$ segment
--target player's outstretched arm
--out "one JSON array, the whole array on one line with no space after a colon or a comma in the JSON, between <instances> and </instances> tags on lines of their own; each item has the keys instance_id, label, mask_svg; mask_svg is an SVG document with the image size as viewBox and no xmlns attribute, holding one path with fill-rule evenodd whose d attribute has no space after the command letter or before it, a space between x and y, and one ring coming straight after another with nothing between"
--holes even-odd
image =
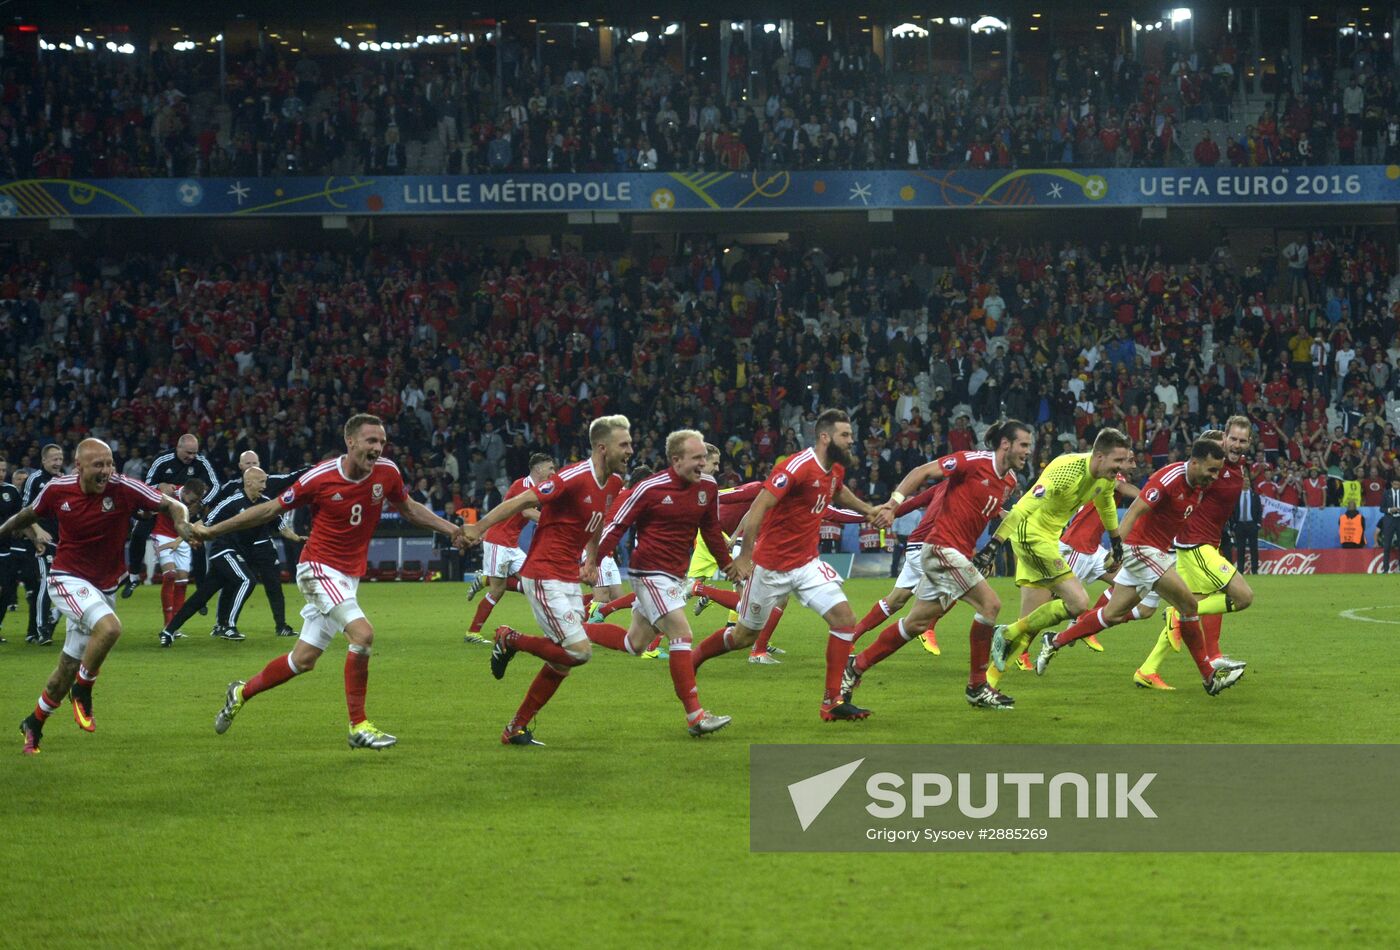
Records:
<instances>
[{"instance_id":1,"label":"player's outstretched arm","mask_svg":"<svg viewBox=\"0 0 1400 950\"><path fill-rule=\"evenodd\" d=\"M32 507L24 507L0 525L0 538L16 535L23 534L32 526L37 524L38 518Z\"/></svg>"},{"instance_id":2,"label":"player's outstretched arm","mask_svg":"<svg viewBox=\"0 0 1400 950\"><path fill-rule=\"evenodd\" d=\"M739 555L734 561L742 578L747 579L752 573L752 557L754 547L759 530L768 511L774 507L778 501L777 496L763 488L758 494L736 530L743 538Z\"/></svg>"},{"instance_id":3,"label":"player's outstretched arm","mask_svg":"<svg viewBox=\"0 0 1400 950\"><path fill-rule=\"evenodd\" d=\"M265 524L280 517L284 510L278 500L274 499L249 508L231 518L213 525L202 524L186 525L188 532L187 540L210 540L216 537ZM181 511L185 511L182 504Z\"/></svg>"},{"instance_id":4,"label":"player's outstretched arm","mask_svg":"<svg viewBox=\"0 0 1400 950\"><path fill-rule=\"evenodd\" d=\"M466 526L461 533L468 544L476 544L490 527L506 520L528 508L539 507L539 498L534 490L526 490L510 499L506 500L492 509L474 525Z\"/></svg>"},{"instance_id":5,"label":"player's outstretched arm","mask_svg":"<svg viewBox=\"0 0 1400 950\"><path fill-rule=\"evenodd\" d=\"M899 496L897 504L902 504L907 497L915 493L930 479L937 481L945 477L945 473L936 459L916 467L906 475L891 494L891 498Z\"/></svg>"},{"instance_id":6,"label":"player's outstretched arm","mask_svg":"<svg viewBox=\"0 0 1400 950\"><path fill-rule=\"evenodd\" d=\"M898 504L893 495L890 500L879 506L873 506L857 496L848 486L843 484L840 489L833 497L838 506L858 511L874 526L882 529L890 527L893 521L893 514ZM902 495L899 500L903 500Z\"/></svg>"},{"instance_id":7,"label":"player's outstretched arm","mask_svg":"<svg viewBox=\"0 0 1400 950\"><path fill-rule=\"evenodd\" d=\"M464 547L465 543L462 526L456 525L439 516L424 505L411 498L407 498L395 505L396 510L409 524L445 535L450 538L453 546Z\"/></svg>"}]
</instances>

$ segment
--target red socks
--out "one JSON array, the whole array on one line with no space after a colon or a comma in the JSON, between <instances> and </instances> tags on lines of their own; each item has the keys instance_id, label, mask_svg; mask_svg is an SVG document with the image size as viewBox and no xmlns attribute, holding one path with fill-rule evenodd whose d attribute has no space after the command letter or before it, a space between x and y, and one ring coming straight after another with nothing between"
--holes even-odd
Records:
<instances>
[{"instance_id":1,"label":"red socks","mask_svg":"<svg viewBox=\"0 0 1400 950\"><path fill-rule=\"evenodd\" d=\"M774 607L771 612L766 622L752 648L751 653L755 655L767 652L772 634L783 614L783 607Z\"/></svg>"},{"instance_id":2,"label":"red socks","mask_svg":"<svg viewBox=\"0 0 1400 950\"><path fill-rule=\"evenodd\" d=\"M33 715L37 722L41 724L54 712L59 708L61 700L54 700L48 695L46 690L43 690L36 704Z\"/></svg>"},{"instance_id":3,"label":"red socks","mask_svg":"<svg viewBox=\"0 0 1400 950\"><path fill-rule=\"evenodd\" d=\"M619 610L631 608L635 602L636 598L635 591L602 605L599 609L600 616L606 617Z\"/></svg>"},{"instance_id":4,"label":"red socks","mask_svg":"<svg viewBox=\"0 0 1400 950\"><path fill-rule=\"evenodd\" d=\"M368 652L361 653L352 645L347 655L344 671L346 701L351 726L357 725L366 720L365 707L370 656Z\"/></svg>"},{"instance_id":5,"label":"red socks","mask_svg":"<svg viewBox=\"0 0 1400 950\"><path fill-rule=\"evenodd\" d=\"M511 722L508 728L512 730L527 726L537 713L552 697L566 677L566 673L545 664L530 685L525 698Z\"/></svg>"},{"instance_id":6,"label":"red socks","mask_svg":"<svg viewBox=\"0 0 1400 950\"><path fill-rule=\"evenodd\" d=\"M871 608L864 618L860 620L855 629L857 639L866 632L873 629L889 616L892 611L884 599L880 599Z\"/></svg>"},{"instance_id":7,"label":"red socks","mask_svg":"<svg viewBox=\"0 0 1400 950\"><path fill-rule=\"evenodd\" d=\"M545 637L524 635L512 630L507 639L507 646L531 654L549 663L570 667L580 665L583 661L575 657L558 644Z\"/></svg>"},{"instance_id":8,"label":"red socks","mask_svg":"<svg viewBox=\"0 0 1400 950\"><path fill-rule=\"evenodd\" d=\"M1207 655L1213 658L1221 655L1219 644L1223 618L1221 614L1201 616L1200 621L1205 639L1205 647Z\"/></svg>"},{"instance_id":9,"label":"red socks","mask_svg":"<svg viewBox=\"0 0 1400 950\"><path fill-rule=\"evenodd\" d=\"M872 645L857 655L857 669L862 673L894 653L912 639L905 635L903 618L883 630Z\"/></svg>"},{"instance_id":10,"label":"red socks","mask_svg":"<svg viewBox=\"0 0 1400 950\"><path fill-rule=\"evenodd\" d=\"M1056 647L1063 647L1075 641L1103 631L1110 625L1103 619L1103 609L1097 607L1087 612L1067 628L1055 636L1054 641Z\"/></svg>"},{"instance_id":11,"label":"red socks","mask_svg":"<svg viewBox=\"0 0 1400 950\"><path fill-rule=\"evenodd\" d=\"M990 650L994 629L993 625L985 622L981 617L975 615L969 631L970 653L970 672L969 685L976 686L987 682L986 673L990 659Z\"/></svg>"},{"instance_id":12,"label":"red socks","mask_svg":"<svg viewBox=\"0 0 1400 950\"><path fill-rule=\"evenodd\" d=\"M824 703L840 702L840 686L847 660L850 654L855 635L854 629L832 629L829 634L826 649L826 667Z\"/></svg>"},{"instance_id":13,"label":"red socks","mask_svg":"<svg viewBox=\"0 0 1400 950\"><path fill-rule=\"evenodd\" d=\"M243 688L243 696L245 701L258 693L276 687L298 675L301 671L296 668L289 653L271 661L257 674L247 682Z\"/></svg>"},{"instance_id":14,"label":"red socks","mask_svg":"<svg viewBox=\"0 0 1400 950\"><path fill-rule=\"evenodd\" d=\"M488 592L483 598L482 602L477 606L475 614L469 628L469 632L480 632L497 602L491 598L491 596Z\"/></svg>"},{"instance_id":15,"label":"red socks","mask_svg":"<svg viewBox=\"0 0 1400 950\"><path fill-rule=\"evenodd\" d=\"M692 651L693 669L697 670L706 660L730 651L734 649L731 638L731 627L724 627L712 634L703 641Z\"/></svg>"},{"instance_id":16,"label":"red socks","mask_svg":"<svg viewBox=\"0 0 1400 950\"><path fill-rule=\"evenodd\" d=\"M1107 605L1110 599L1113 587L1111 586L1103 592L1090 610L1097 610Z\"/></svg>"},{"instance_id":17,"label":"red socks","mask_svg":"<svg viewBox=\"0 0 1400 950\"><path fill-rule=\"evenodd\" d=\"M167 629L175 614L174 601L175 576L173 572L166 572L162 574L161 589L161 601L165 624Z\"/></svg>"},{"instance_id":18,"label":"red socks","mask_svg":"<svg viewBox=\"0 0 1400 950\"><path fill-rule=\"evenodd\" d=\"M615 624L593 623L583 625L589 640L600 646L626 653L632 653L627 640L627 629Z\"/></svg>"},{"instance_id":19,"label":"red socks","mask_svg":"<svg viewBox=\"0 0 1400 950\"><path fill-rule=\"evenodd\" d=\"M716 587L696 581L692 586L691 591L693 596L705 597L729 610L736 610L741 597L740 592Z\"/></svg>"},{"instance_id":20,"label":"red socks","mask_svg":"<svg viewBox=\"0 0 1400 950\"><path fill-rule=\"evenodd\" d=\"M1207 679L1213 677L1214 671L1210 663L1210 655L1207 650L1205 636L1202 629L1202 625L1198 617L1188 617L1182 616L1179 621L1183 641L1186 645L1202 676Z\"/></svg>"},{"instance_id":21,"label":"red socks","mask_svg":"<svg viewBox=\"0 0 1400 950\"><path fill-rule=\"evenodd\" d=\"M703 711L698 699L695 672L695 666L691 659L692 645L691 639L682 637L669 640L668 650L669 654L668 665L676 694L685 708L688 721L693 721Z\"/></svg>"}]
</instances>

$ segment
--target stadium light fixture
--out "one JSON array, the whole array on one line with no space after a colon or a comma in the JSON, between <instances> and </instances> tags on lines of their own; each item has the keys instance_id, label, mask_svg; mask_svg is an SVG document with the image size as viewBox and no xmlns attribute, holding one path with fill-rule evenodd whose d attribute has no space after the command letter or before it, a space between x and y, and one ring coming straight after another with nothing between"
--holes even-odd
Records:
<instances>
[{"instance_id":1,"label":"stadium light fixture","mask_svg":"<svg viewBox=\"0 0 1400 950\"><path fill-rule=\"evenodd\" d=\"M965 18L959 17L950 17L948 20L948 24L954 27L962 27L968 25L969 21Z\"/></svg>"},{"instance_id":2,"label":"stadium light fixture","mask_svg":"<svg viewBox=\"0 0 1400 950\"><path fill-rule=\"evenodd\" d=\"M130 43L123 43L118 48L118 52L125 55L132 55L135 51L134 45Z\"/></svg>"},{"instance_id":3,"label":"stadium light fixture","mask_svg":"<svg viewBox=\"0 0 1400 950\"><path fill-rule=\"evenodd\" d=\"M905 37L916 37L921 38L929 36L929 30L911 22L906 22L893 28L891 32L893 36L902 38Z\"/></svg>"},{"instance_id":4,"label":"stadium light fixture","mask_svg":"<svg viewBox=\"0 0 1400 950\"><path fill-rule=\"evenodd\" d=\"M1190 8L1173 8L1170 13L1170 21L1173 27L1182 22L1190 21L1192 17L1192 12Z\"/></svg>"},{"instance_id":5,"label":"stadium light fixture","mask_svg":"<svg viewBox=\"0 0 1400 950\"><path fill-rule=\"evenodd\" d=\"M589 28L592 24L588 21L578 21L575 25L581 28Z\"/></svg>"},{"instance_id":6,"label":"stadium light fixture","mask_svg":"<svg viewBox=\"0 0 1400 950\"><path fill-rule=\"evenodd\" d=\"M770 34L776 32L778 28L776 24L771 22L763 24L763 32L766 34Z\"/></svg>"},{"instance_id":7,"label":"stadium light fixture","mask_svg":"<svg viewBox=\"0 0 1400 950\"><path fill-rule=\"evenodd\" d=\"M663 31L665 36L672 36L678 33L680 29L680 24L677 22L668 24Z\"/></svg>"},{"instance_id":8,"label":"stadium light fixture","mask_svg":"<svg viewBox=\"0 0 1400 950\"><path fill-rule=\"evenodd\" d=\"M58 45L60 50L65 51L72 51L73 47L66 42L62 42Z\"/></svg>"},{"instance_id":9,"label":"stadium light fixture","mask_svg":"<svg viewBox=\"0 0 1400 950\"><path fill-rule=\"evenodd\" d=\"M971 25L971 31L974 33L988 33L1007 30L1007 24L1003 21L991 16L984 15Z\"/></svg>"},{"instance_id":10,"label":"stadium light fixture","mask_svg":"<svg viewBox=\"0 0 1400 950\"><path fill-rule=\"evenodd\" d=\"M640 31L629 36L629 42L640 43L645 43L649 41L649 33L645 31Z\"/></svg>"}]
</instances>

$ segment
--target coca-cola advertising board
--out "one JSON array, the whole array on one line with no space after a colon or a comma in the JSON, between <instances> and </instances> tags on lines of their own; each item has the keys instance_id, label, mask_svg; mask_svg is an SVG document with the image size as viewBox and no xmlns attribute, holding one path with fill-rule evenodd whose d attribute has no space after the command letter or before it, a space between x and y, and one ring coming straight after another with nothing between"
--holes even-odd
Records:
<instances>
[{"instance_id":1,"label":"coca-cola advertising board","mask_svg":"<svg viewBox=\"0 0 1400 950\"><path fill-rule=\"evenodd\" d=\"M1321 549L1269 550L1261 551L1259 574L1296 575L1357 573L1374 574L1383 573L1384 552L1378 549ZM1389 572L1400 571L1400 557L1392 557L1389 566Z\"/></svg>"}]
</instances>

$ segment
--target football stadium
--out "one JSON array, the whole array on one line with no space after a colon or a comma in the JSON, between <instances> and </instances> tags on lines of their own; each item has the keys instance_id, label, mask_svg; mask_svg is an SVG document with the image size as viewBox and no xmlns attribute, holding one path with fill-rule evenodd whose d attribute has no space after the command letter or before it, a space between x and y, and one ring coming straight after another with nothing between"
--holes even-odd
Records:
<instances>
[{"instance_id":1,"label":"football stadium","mask_svg":"<svg viewBox=\"0 0 1400 950\"><path fill-rule=\"evenodd\" d=\"M10 888L0 946L774 946L982 939L1042 946L1396 946L1400 675L1387 665L1400 607L1400 135L1400 3L1155 6L1140 2L558 3L11 0L0 7L0 854Z\"/></svg>"}]
</instances>

